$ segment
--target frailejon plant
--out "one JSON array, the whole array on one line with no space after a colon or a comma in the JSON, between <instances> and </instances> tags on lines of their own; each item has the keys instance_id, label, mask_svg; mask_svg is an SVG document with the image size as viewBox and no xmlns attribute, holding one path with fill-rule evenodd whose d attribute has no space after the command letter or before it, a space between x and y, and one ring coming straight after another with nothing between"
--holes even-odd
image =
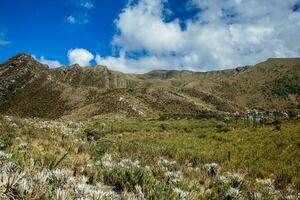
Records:
<instances>
[{"instance_id":1,"label":"frailejon plant","mask_svg":"<svg viewBox=\"0 0 300 200\"><path fill-rule=\"evenodd\" d=\"M2 123L6 125L0 127L1 134L12 133L14 138L9 145L0 151L1 184L0 191L0 199L125 199L276 199L298 199L299 191L297 184L300 179L297 169L299 153L297 149L298 133L300 129L298 122L284 122L282 132L273 132L270 127L263 127L258 130L250 130L238 122L232 129L225 134L220 133L215 130L216 121L210 120L205 121L189 120L168 120L163 122L153 119L137 121L129 118L114 118L114 133L108 132L87 142L84 132L86 124L93 129L102 124L110 124L111 118L90 119L86 122L74 122L59 120L50 121L37 119L24 119L9 117ZM168 127L164 132L160 131L160 123L166 123ZM281 179L282 174L288 174L292 179ZM227 152L231 151L231 160L227 159Z\"/></svg>"}]
</instances>

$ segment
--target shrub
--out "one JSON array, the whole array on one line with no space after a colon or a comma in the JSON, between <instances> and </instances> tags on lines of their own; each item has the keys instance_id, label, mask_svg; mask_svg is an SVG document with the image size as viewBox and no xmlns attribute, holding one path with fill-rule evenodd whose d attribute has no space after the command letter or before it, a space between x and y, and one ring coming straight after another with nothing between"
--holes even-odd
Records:
<instances>
[{"instance_id":1,"label":"shrub","mask_svg":"<svg viewBox=\"0 0 300 200\"><path fill-rule=\"evenodd\" d=\"M278 175L275 180L275 187L279 189L285 189L286 186L291 183L292 178L289 174L285 173L282 173Z\"/></svg>"},{"instance_id":2,"label":"shrub","mask_svg":"<svg viewBox=\"0 0 300 200\"><path fill-rule=\"evenodd\" d=\"M294 110L289 110L288 113L289 118L297 118L299 113L300 113L300 110L298 109L292 109Z\"/></svg>"},{"instance_id":3,"label":"shrub","mask_svg":"<svg viewBox=\"0 0 300 200\"><path fill-rule=\"evenodd\" d=\"M216 125L216 128L217 132L225 132L225 133L230 131L230 129L227 125L223 123L220 123Z\"/></svg>"},{"instance_id":4,"label":"shrub","mask_svg":"<svg viewBox=\"0 0 300 200\"><path fill-rule=\"evenodd\" d=\"M95 129L89 128L88 128L84 130L84 135L87 141L90 141L88 142L99 140L102 135L100 131Z\"/></svg>"},{"instance_id":5,"label":"shrub","mask_svg":"<svg viewBox=\"0 0 300 200\"><path fill-rule=\"evenodd\" d=\"M162 131L166 131L168 127L167 124L162 123L161 125L160 123L160 130Z\"/></svg>"},{"instance_id":6,"label":"shrub","mask_svg":"<svg viewBox=\"0 0 300 200\"><path fill-rule=\"evenodd\" d=\"M6 133L2 133L0 136L0 143L2 144L0 148L3 149L4 149L12 145L13 143L14 138L15 140L15 134L11 133L12 132L8 132Z\"/></svg>"},{"instance_id":7,"label":"shrub","mask_svg":"<svg viewBox=\"0 0 300 200\"><path fill-rule=\"evenodd\" d=\"M111 149L113 144L112 141L106 140L102 139L104 140L98 140L96 144L96 145L93 150L92 155L96 160L101 157L107 152Z\"/></svg>"},{"instance_id":8,"label":"shrub","mask_svg":"<svg viewBox=\"0 0 300 200\"><path fill-rule=\"evenodd\" d=\"M204 167L207 172L207 174L212 178L216 178L214 177L218 176L220 169L218 165L219 164L213 163L209 164L205 164Z\"/></svg>"},{"instance_id":9,"label":"shrub","mask_svg":"<svg viewBox=\"0 0 300 200\"><path fill-rule=\"evenodd\" d=\"M174 199L177 195L171 187L164 182L157 181L149 170L142 168L114 168L110 169L106 169L103 174L104 183L115 186L116 190L125 191L136 192L136 186L139 185L142 191L147 199Z\"/></svg>"}]
</instances>

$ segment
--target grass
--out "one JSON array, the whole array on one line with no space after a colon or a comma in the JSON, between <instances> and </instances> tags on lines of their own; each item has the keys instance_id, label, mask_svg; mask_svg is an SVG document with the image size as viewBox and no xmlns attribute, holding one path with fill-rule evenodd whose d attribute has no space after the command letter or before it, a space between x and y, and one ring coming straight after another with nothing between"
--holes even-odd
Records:
<instances>
[{"instance_id":1,"label":"grass","mask_svg":"<svg viewBox=\"0 0 300 200\"><path fill-rule=\"evenodd\" d=\"M281 131L273 131L274 127L270 126L255 129L251 128L245 128L242 123L229 125L232 126L231 131L224 133L217 132L215 127L218 122L214 121L200 121L196 120L192 121L185 120L175 121L139 121L134 119L128 120L120 119L114 122L114 134L108 134L98 141L100 148L105 141L112 144L107 150L108 153L112 151L118 152L123 157L131 157L135 159L142 159L147 164L151 163L156 158L160 156L176 160L183 164L190 163L197 165L209 162L216 162L228 169L243 170L258 177L271 176L279 176L284 173L297 179L300 164L300 153L299 149L300 141L300 127L298 121L292 121L284 123ZM228 162L228 151L231 155L231 159ZM163 131L161 128L162 124L166 127ZM108 121L105 123L109 124L112 122Z\"/></svg>"},{"instance_id":2,"label":"grass","mask_svg":"<svg viewBox=\"0 0 300 200\"><path fill-rule=\"evenodd\" d=\"M44 121L40 119L25 119L13 117L0 116L0 143L4 145L1 150L12 155L7 161L1 161L0 167L9 161L16 162L24 171L29 171L30 161L34 162L33 174L46 169L50 171L67 169L71 171L77 181L81 176L87 177L87 181L83 184L88 188L102 182L116 195L104 197L126 199L130 197L152 199L253 199L255 195L261 195L263 199L283 198L299 194L300 188L300 125L299 120L284 121L280 131L275 131L273 126L255 127L246 127L242 121L225 123L214 120L169 120L163 121L155 119L130 118L107 115L109 116L96 117L82 121ZM61 182L46 183L48 189L35 188L33 194L21 194L26 199L60 199L58 188L62 188L65 183ZM211 170L216 170L217 177L210 176ZM21 143L26 143L27 147L23 151ZM210 163L217 163L216 168L211 168ZM241 183L236 184L236 181L241 179ZM270 187L265 186L270 182ZM220 129L220 125L226 127Z\"/></svg>"}]
</instances>

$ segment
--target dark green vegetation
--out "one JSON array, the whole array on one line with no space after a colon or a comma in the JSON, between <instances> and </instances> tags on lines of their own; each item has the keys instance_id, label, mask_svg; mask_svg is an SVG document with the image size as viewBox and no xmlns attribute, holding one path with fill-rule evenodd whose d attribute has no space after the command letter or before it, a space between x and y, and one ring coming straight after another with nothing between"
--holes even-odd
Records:
<instances>
[{"instance_id":1,"label":"dark green vegetation","mask_svg":"<svg viewBox=\"0 0 300 200\"><path fill-rule=\"evenodd\" d=\"M108 195L107 198L127 198L132 195L141 200L141 195L148 199L284 199L289 196L295 199L300 189L300 145L300 120L283 121L280 131L276 131L273 125L265 126L261 128L246 127L242 121L225 123L213 120L166 120L130 118L121 115L115 116L103 116L80 122L65 121L46 121L35 119L25 119L10 117L1 117L0 124L2 151L12 155L8 160L15 162L23 169L30 172L30 176L39 178L41 171L46 171L57 176L71 176L75 184L83 184L80 177L86 177L85 187L89 188L100 183L105 184L99 188L104 191L110 190L115 192L114 197ZM25 193L20 189L18 196L22 194L25 199L64 199L59 189L69 191L71 186L63 186L63 180L57 179L61 182L46 182L47 188L38 188L33 184L34 191ZM73 193L67 193L71 199ZM35 168L30 167L33 161ZM35 178L30 179L34 184ZM7 162L2 159L1 164ZM257 195L262 198L253 198ZM20 187L16 185L11 187Z\"/></svg>"},{"instance_id":2,"label":"dark green vegetation","mask_svg":"<svg viewBox=\"0 0 300 200\"><path fill-rule=\"evenodd\" d=\"M271 59L253 66L241 67L235 69L209 72L171 71L158 70L139 75L135 74L126 74L109 70L106 66L82 67L76 65L65 68L50 69L34 60L30 55L21 54L0 65L0 109L1 113L26 117L39 117L55 119L60 117L71 118L82 118L111 113L122 113L128 116L155 117L162 115L175 114L199 116L208 115L217 116L228 112L232 113L255 109L264 110L292 111L299 108L300 59Z\"/></svg>"},{"instance_id":3,"label":"dark green vegetation","mask_svg":"<svg viewBox=\"0 0 300 200\"><path fill-rule=\"evenodd\" d=\"M227 126L229 131L219 131L218 126L220 122L212 120L203 121L195 120L174 120L168 121L144 120L117 118L113 120L101 118L95 121L91 126L95 128L98 121L112 126L105 130L98 130L98 134L102 135L97 141L97 147L94 152L95 157L104 155L105 153L116 152L122 157L141 160L146 164L152 164L159 156L172 160L176 160L182 165L200 166L206 163L216 162L220 164L224 170L244 170L251 176L259 178L268 177L276 177L278 182L280 182L279 178L284 175L290 184L293 180L300 188L300 176L299 172L300 168L300 153L299 149L300 141L300 126L299 121L292 121L284 123L280 132L274 130L274 126L267 126L260 128L245 127L241 121L237 124L231 123ZM230 162L228 159L228 152L231 152ZM93 131L97 132L97 128Z\"/></svg>"}]
</instances>

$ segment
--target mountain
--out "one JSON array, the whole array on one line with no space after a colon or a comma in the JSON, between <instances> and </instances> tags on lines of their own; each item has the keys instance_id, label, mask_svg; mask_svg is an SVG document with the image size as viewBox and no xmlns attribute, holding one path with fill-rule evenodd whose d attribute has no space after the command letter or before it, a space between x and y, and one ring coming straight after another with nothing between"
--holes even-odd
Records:
<instances>
[{"instance_id":1,"label":"mountain","mask_svg":"<svg viewBox=\"0 0 300 200\"><path fill-rule=\"evenodd\" d=\"M208 115L217 115L225 113L243 112L250 109L271 110L278 110L283 111L295 109L300 109L300 58L271 59L253 66L240 67L233 69L220 71L202 72L167 70L157 70L144 74L127 74L110 70L106 66L84 67L77 65L52 69L40 63L28 54L18 54L0 65L0 113L25 117L62 118L80 118L113 113L119 113L131 116L139 116L143 117L165 115L193 115L197 116Z\"/></svg>"}]
</instances>

